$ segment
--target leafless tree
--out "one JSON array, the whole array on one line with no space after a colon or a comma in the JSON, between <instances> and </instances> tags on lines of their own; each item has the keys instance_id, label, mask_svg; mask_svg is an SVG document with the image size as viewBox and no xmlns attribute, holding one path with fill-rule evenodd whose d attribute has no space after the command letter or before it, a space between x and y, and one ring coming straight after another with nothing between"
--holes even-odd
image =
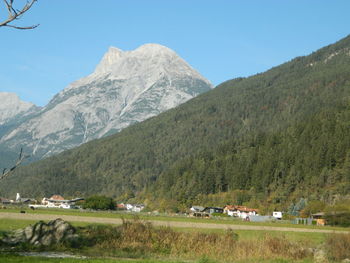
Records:
<instances>
[{"instance_id":1,"label":"leafless tree","mask_svg":"<svg viewBox=\"0 0 350 263\"><path fill-rule=\"evenodd\" d=\"M4 179L5 178L19 166L23 161L25 159L29 157L29 155L27 155L23 154L23 148L21 148L20 152L19 157L14 166L9 169L5 168L4 168L1 177L0 175L0 180Z\"/></svg>"},{"instance_id":2,"label":"leafless tree","mask_svg":"<svg viewBox=\"0 0 350 263\"><path fill-rule=\"evenodd\" d=\"M28 26L22 27L24 26L18 26L11 24L16 20L17 20L23 16L23 14L27 12L33 5L38 0L31 0L29 1L27 0L25 4L22 9L16 9L13 4L14 0L3 0L4 3L6 7L8 14L8 16L6 20L2 21L0 21L0 27L11 27L17 29L32 29L36 28L39 24Z\"/></svg>"}]
</instances>

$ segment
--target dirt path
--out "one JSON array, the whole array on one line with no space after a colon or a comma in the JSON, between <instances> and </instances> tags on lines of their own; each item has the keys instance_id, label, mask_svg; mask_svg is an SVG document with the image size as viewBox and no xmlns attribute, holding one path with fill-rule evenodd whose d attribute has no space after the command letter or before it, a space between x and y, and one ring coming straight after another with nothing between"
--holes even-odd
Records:
<instances>
[{"instance_id":1,"label":"dirt path","mask_svg":"<svg viewBox=\"0 0 350 263\"><path fill-rule=\"evenodd\" d=\"M154 226L165 226L181 228L191 228L214 229L221 229L244 230L256 230L275 231L298 232L307 232L330 233L350 233L350 231L329 230L323 229L309 229L303 228L281 227L242 225L225 224L205 223L184 222L168 221L164 221L150 220ZM62 218L63 220L75 222L101 223L112 224L121 224L123 219L117 218L88 217L80 216L59 215L43 214L32 214L26 213L22 214L18 213L5 213L1 212L0 215L0 219L32 220L52 220L58 218Z\"/></svg>"}]
</instances>

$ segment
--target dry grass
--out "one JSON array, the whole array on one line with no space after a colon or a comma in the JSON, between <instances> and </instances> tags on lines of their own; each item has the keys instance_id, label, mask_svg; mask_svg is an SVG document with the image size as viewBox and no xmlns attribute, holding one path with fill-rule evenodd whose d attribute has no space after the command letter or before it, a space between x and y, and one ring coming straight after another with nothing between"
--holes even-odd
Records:
<instances>
[{"instance_id":1,"label":"dry grass","mask_svg":"<svg viewBox=\"0 0 350 263\"><path fill-rule=\"evenodd\" d=\"M238 235L231 230L226 231L224 234L214 233L186 232L175 231L167 227L157 228L153 227L152 224L138 220L132 221L124 221L122 225L117 227L107 226L102 226L85 229L84 235L91 243L97 251L126 251L131 253L154 256L167 256L176 258L187 259L209 258L213 260L226 261L249 259L275 259L280 258L297 260L307 258L309 254L302 244L293 243L284 237L275 237L268 235L255 240L246 240L242 241L238 240Z\"/></svg>"},{"instance_id":2,"label":"dry grass","mask_svg":"<svg viewBox=\"0 0 350 263\"><path fill-rule=\"evenodd\" d=\"M326 242L325 245L328 257L332 260L339 261L346 259L350 259L350 234L331 234L326 238Z\"/></svg>"}]
</instances>

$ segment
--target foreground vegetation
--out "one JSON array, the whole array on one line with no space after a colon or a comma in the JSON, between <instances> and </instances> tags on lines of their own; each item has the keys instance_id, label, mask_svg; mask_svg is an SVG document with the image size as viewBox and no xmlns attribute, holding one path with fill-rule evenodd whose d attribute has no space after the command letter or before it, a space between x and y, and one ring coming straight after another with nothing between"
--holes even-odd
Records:
<instances>
[{"instance_id":1,"label":"foreground vegetation","mask_svg":"<svg viewBox=\"0 0 350 263\"><path fill-rule=\"evenodd\" d=\"M262 230L258 231L254 230L235 230L234 232L238 235L240 240L255 240L258 238L262 238L268 234L273 237L279 237L283 236L290 240L294 242L300 242L309 244L312 247L319 245L325 242L327 234L323 233L313 232L301 232L283 231L285 232ZM9 231L14 230L25 227L36 222L32 220L26 220L0 219L0 238ZM223 234L226 231L222 229L190 228L181 228L177 227L172 229L179 232L184 232L191 233L193 232ZM87 222L71 222L72 225L76 227L85 227L92 224ZM104 224L94 224L97 225L106 225Z\"/></svg>"},{"instance_id":2,"label":"foreground vegetation","mask_svg":"<svg viewBox=\"0 0 350 263\"><path fill-rule=\"evenodd\" d=\"M292 259L296 260L310 258L310 252L305 248L305 244L298 242L292 242L282 235L281 237L266 235L262 236L255 240L241 240L237 234L230 230L220 233L189 232L185 231L176 231L166 227L155 228L149 223L136 220L137 221L125 221L119 226L91 225L83 227L78 227L79 239L68 242L49 248L55 251L67 251L93 257L148 258L194 260L201 258L219 261L254 259L268 260L275 259ZM37 248L26 245L18 248L23 251L40 251L45 248Z\"/></svg>"},{"instance_id":3,"label":"foreground vegetation","mask_svg":"<svg viewBox=\"0 0 350 263\"><path fill-rule=\"evenodd\" d=\"M188 261L177 261L153 259L144 259L140 260L140 259L135 260L129 259L85 259L63 259L40 257L27 257L15 255L0 255L0 261L8 263L110 263L114 262L123 263L184 263L184 262L188 263ZM292 260L278 259L276 260L239 260L234 262L239 263L311 263L312 261L307 259L305 260L296 260L298 261ZM203 258L192 262L195 263L214 263L217 261L208 260L207 258Z\"/></svg>"},{"instance_id":4,"label":"foreground vegetation","mask_svg":"<svg viewBox=\"0 0 350 263\"><path fill-rule=\"evenodd\" d=\"M328 235L320 233L284 232L285 233L262 231L244 231L195 229L171 229L167 227L154 227L151 223L136 219L132 221L124 220L123 224L118 226L95 224L90 224L77 222L73 224L78 229L79 239L50 247L32 247L28 245L23 245L14 250L5 246L1 248L0 258L6 258L10 262L82 262L84 259L49 259L15 256L14 252L32 251L36 252L51 251L68 253L90 257L88 261L83 262L114 262L110 259L104 259L108 257L117 258L119 262L124 262L122 258L133 258L135 262L149 262L190 261L207 263L214 262L312 262L316 250L321 248L326 254L328 260L339 261L350 257L350 234L336 234ZM1 219L0 224L0 238L11 229L23 228L34 221L16 220Z\"/></svg>"}]
</instances>

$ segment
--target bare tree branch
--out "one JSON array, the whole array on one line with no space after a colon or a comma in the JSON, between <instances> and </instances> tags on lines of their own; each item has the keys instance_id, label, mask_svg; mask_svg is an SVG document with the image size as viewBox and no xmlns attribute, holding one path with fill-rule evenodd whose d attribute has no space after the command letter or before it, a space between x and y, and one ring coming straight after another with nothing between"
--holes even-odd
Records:
<instances>
[{"instance_id":1,"label":"bare tree branch","mask_svg":"<svg viewBox=\"0 0 350 263\"><path fill-rule=\"evenodd\" d=\"M23 149L22 147L18 158L18 159L13 167L9 168L11 169L4 168L1 177L0 175L0 180L1 180L5 178L20 165L23 161L25 159L29 157L29 155L27 155L23 154Z\"/></svg>"},{"instance_id":2,"label":"bare tree branch","mask_svg":"<svg viewBox=\"0 0 350 263\"><path fill-rule=\"evenodd\" d=\"M8 11L8 18L0 23L0 27L4 26L13 28L18 29L23 29L21 30L28 29L33 29L39 26L39 24L24 27L11 24L14 20L18 20L22 15L30 9L37 0L35 0L27 1L23 8L20 10L14 8L13 5L13 1L15 0L3 0L6 7Z\"/></svg>"}]
</instances>

